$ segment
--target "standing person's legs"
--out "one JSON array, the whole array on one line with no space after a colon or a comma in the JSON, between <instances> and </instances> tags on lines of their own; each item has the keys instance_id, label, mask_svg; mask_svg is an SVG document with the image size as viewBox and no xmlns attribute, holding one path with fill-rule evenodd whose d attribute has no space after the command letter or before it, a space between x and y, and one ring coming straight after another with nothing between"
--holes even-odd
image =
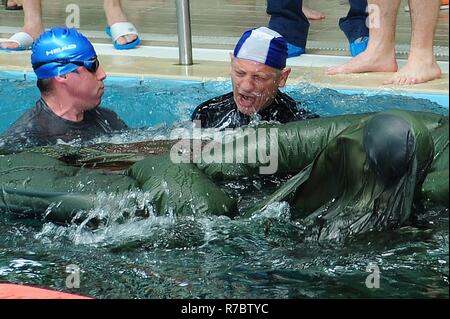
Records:
<instances>
[{"instance_id":1,"label":"standing person's legs","mask_svg":"<svg viewBox=\"0 0 450 319\"><path fill-rule=\"evenodd\" d=\"M22 31L26 33L34 40L35 40L43 33L44 29L42 19L41 0L23 0L21 1L17 1L17 3L21 3L23 7L24 17L24 25ZM6 49L17 49L23 43L18 43L14 41L7 41L0 43L0 47Z\"/></svg>"},{"instance_id":2,"label":"standing person's legs","mask_svg":"<svg viewBox=\"0 0 450 319\"><path fill-rule=\"evenodd\" d=\"M432 0L428 1L418 0L410 0L409 3L412 28L410 50L407 64L403 67L390 79L385 82L385 84L391 84L408 85L426 82L441 77L441 71L436 62L433 51L433 44L435 31L440 7L440 0Z\"/></svg>"},{"instance_id":3,"label":"standing person's legs","mask_svg":"<svg viewBox=\"0 0 450 319\"><path fill-rule=\"evenodd\" d=\"M349 43L350 51L352 56L356 56L362 52L367 48L369 32L368 26L366 24L366 20L368 16L367 9L367 0L349 0L350 8L346 17L340 18L339 23L340 29L343 31L347 38Z\"/></svg>"},{"instance_id":4,"label":"standing person's legs","mask_svg":"<svg viewBox=\"0 0 450 319\"><path fill-rule=\"evenodd\" d=\"M104 9L107 20L108 25L111 27L113 24L121 22L128 22L128 19L125 14L121 6L121 0L104 0ZM139 37L135 34L127 34L120 37L116 40L118 44L122 45L133 42Z\"/></svg>"},{"instance_id":5,"label":"standing person's legs","mask_svg":"<svg viewBox=\"0 0 450 319\"><path fill-rule=\"evenodd\" d=\"M293 56L302 54L306 46L307 37L309 28L309 22L302 10L302 0L267 0L267 13L271 16L268 27L271 29L276 31L282 35L287 40L288 44L289 56ZM293 54L290 53L293 52L296 46L298 50Z\"/></svg>"},{"instance_id":6,"label":"standing person's legs","mask_svg":"<svg viewBox=\"0 0 450 319\"><path fill-rule=\"evenodd\" d=\"M44 28L42 20L42 11L41 0L23 0L22 2L24 10L24 26L23 30L31 35L35 39L40 36L44 32Z\"/></svg>"},{"instance_id":7,"label":"standing person's legs","mask_svg":"<svg viewBox=\"0 0 450 319\"><path fill-rule=\"evenodd\" d=\"M347 16L339 19L339 26L346 36L349 42L355 42L358 38L363 37L369 37L369 30L366 21L368 14L366 10L368 5L367 0L349 0L350 7Z\"/></svg>"},{"instance_id":8,"label":"standing person's legs","mask_svg":"<svg viewBox=\"0 0 450 319\"><path fill-rule=\"evenodd\" d=\"M370 0L369 5L375 5L378 10L374 10L370 12L369 19L373 25L369 26L369 41L367 49L344 65L336 67L329 68L326 73L330 75L345 73L378 72L395 72L398 68L395 53L395 34L397 13L400 4L400 0Z\"/></svg>"}]
</instances>

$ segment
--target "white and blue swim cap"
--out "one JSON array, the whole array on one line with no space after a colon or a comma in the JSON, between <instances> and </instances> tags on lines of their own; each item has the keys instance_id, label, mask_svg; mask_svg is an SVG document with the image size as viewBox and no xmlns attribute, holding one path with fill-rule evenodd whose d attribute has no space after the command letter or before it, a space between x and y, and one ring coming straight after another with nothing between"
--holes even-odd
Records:
<instances>
[{"instance_id":1,"label":"white and blue swim cap","mask_svg":"<svg viewBox=\"0 0 450 319\"><path fill-rule=\"evenodd\" d=\"M259 27L259 28L248 30L243 34L236 46L234 52L234 56L237 58L245 59L258 62L280 70L286 67L286 60L288 55L287 44L286 40L278 33L266 27Z\"/></svg>"},{"instance_id":2,"label":"white and blue swim cap","mask_svg":"<svg viewBox=\"0 0 450 319\"><path fill-rule=\"evenodd\" d=\"M58 27L54 27L42 34L35 42L32 47L31 62L35 73L38 79L45 79L63 75L70 73L76 70L86 61L96 57L96 53L90 41L82 34L73 28Z\"/></svg>"}]
</instances>

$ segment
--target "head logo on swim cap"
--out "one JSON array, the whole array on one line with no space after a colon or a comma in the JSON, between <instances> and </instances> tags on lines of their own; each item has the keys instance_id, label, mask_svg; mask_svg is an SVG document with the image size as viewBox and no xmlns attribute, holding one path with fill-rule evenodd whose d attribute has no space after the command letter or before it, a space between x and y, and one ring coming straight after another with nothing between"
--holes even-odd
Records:
<instances>
[{"instance_id":1,"label":"head logo on swim cap","mask_svg":"<svg viewBox=\"0 0 450 319\"><path fill-rule=\"evenodd\" d=\"M42 34L35 42L32 47L31 63L38 79L46 79L67 74L76 70L81 66L69 62L75 62L86 61L96 56L96 53L90 41L82 34L73 28L54 27Z\"/></svg>"},{"instance_id":2,"label":"head logo on swim cap","mask_svg":"<svg viewBox=\"0 0 450 319\"><path fill-rule=\"evenodd\" d=\"M277 32L265 27L260 27L260 28L249 30L244 33L237 44L234 53L234 57L245 59L262 63L277 69L283 69L286 65L286 60L288 55L287 50L287 44L285 39Z\"/></svg>"}]
</instances>

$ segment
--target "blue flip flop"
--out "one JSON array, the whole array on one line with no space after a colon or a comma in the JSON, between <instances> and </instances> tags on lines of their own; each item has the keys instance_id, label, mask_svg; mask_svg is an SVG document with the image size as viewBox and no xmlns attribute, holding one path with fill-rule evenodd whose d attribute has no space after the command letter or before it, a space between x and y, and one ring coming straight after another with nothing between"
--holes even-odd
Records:
<instances>
[{"instance_id":1,"label":"blue flip flop","mask_svg":"<svg viewBox=\"0 0 450 319\"><path fill-rule=\"evenodd\" d=\"M368 44L369 38L370 37L365 36L357 39L349 44L349 49L351 53L352 57L355 57L361 53L366 50Z\"/></svg>"},{"instance_id":2,"label":"blue flip flop","mask_svg":"<svg viewBox=\"0 0 450 319\"><path fill-rule=\"evenodd\" d=\"M5 51L19 51L30 50L32 46L34 41L33 39L28 33L24 32L18 32L12 36L8 39L2 40L0 43L3 42L14 42L18 44L18 48L4 48L0 47L0 50Z\"/></svg>"},{"instance_id":3,"label":"blue flip flop","mask_svg":"<svg viewBox=\"0 0 450 319\"><path fill-rule=\"evenodd\" d=\"M118 50L125 50L134 48L140 44L140 39L138 35L137 31L135 27L132 23L128 22L120 22L114 24L110 27L106 27L105 31L108 36L112 38L114 47ZM119 44L116 39L126 35L130 35L132 34L137 35L137 38L133 41L129 43L123 44Z\"/></svg>"},{"instance_id":4,"label":"blue flip flop","mask_svg":"<svg viewBox=\"0 0 450 319\"><path fill-rule=\"evenodd\" d=\"M305 54L305 49L301 47L296 46L290 43L287 43L288 53L288 58L295 57L302 55L304 52Z\"/></svg>"}]
</instances>

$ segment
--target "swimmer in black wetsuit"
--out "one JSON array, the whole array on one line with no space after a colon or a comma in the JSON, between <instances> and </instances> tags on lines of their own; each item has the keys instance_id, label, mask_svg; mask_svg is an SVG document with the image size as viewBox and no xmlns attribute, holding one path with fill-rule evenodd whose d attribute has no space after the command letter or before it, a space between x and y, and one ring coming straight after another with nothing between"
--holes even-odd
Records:
<instances>
[{"instance_id":1,"label":"swimmer in black wetsuit","mask_svg":"<svg viewBox=\"0 0 450 319\"><path fill-rule=\"evenodd\" d=\"M192 120L201 120L202 127L217 128L234 128L249 124L252 118L251 116L244 114L240 112L234 99L233 92L211 99L203 103L196 108L192 116ZM257 113L263 121L275 121L283 123L317 117L319 116L297 107L298 103L286 94L278 90L276 93L275 98L269 106Z\"/></svg>"},{"instance_id":2,"label":"swimmer in black wetsuit","mask_svg":"<svg viewBox=\"0 0 450 319\"><path fill-rule=\"evenodd\" d=\"M249 124L253 118L265 121L276 121L282 123L317 117L318 116L298 107L298 103L278 89L284 86L290 73L291 69L286 67L287 47L285 39L279 34L265 27L246 31L239 41L231 58L231 77L233 84L233 92L214 98L199 105L194 111L191 119L201 121L201 127L222 129L233 128Z\"/></svg>"},{"instance_id":3,"label":"swimmer in black wetsuit","mask_svg":"<svg viewBox=\"0 0 450 319\"><path fill-rule=\"evenodd\" d=\"M119 130L126 129L127 125L112 111L108 109L99 107L84 112L83 120L78 122L67 120L57 115L52 111L43 98L40 98L34 107L23 114L4 134L0 140L4 138L8 144L13 144L11 148L20 148L20 146L35 146L53 144L60 140L67 142L77 139L86 140L90 139L100 134Z\"/></svg>"},{"instance_id":4,"label":"swimmer in black wetsuit","mask_svg":"<svg viewBox=\"0 0 450 319\"><path fill-rule=\"evenodd\" d=\"M25 147L53 144L60 140L67 142L76 139L84 140L93 138L99 135L128 128L126 124L113 111L99 107L104 90L103 81L107 76L98 62L96 53L90 41L75 29L61 28L53 28L46 32L35 42L31 59L34 70L38 78L37 85L41 92L41 99L37 102L35 107L24 113L0 138L0 146L8 148L19 149Z\"/></svg>"}]
</instances>

